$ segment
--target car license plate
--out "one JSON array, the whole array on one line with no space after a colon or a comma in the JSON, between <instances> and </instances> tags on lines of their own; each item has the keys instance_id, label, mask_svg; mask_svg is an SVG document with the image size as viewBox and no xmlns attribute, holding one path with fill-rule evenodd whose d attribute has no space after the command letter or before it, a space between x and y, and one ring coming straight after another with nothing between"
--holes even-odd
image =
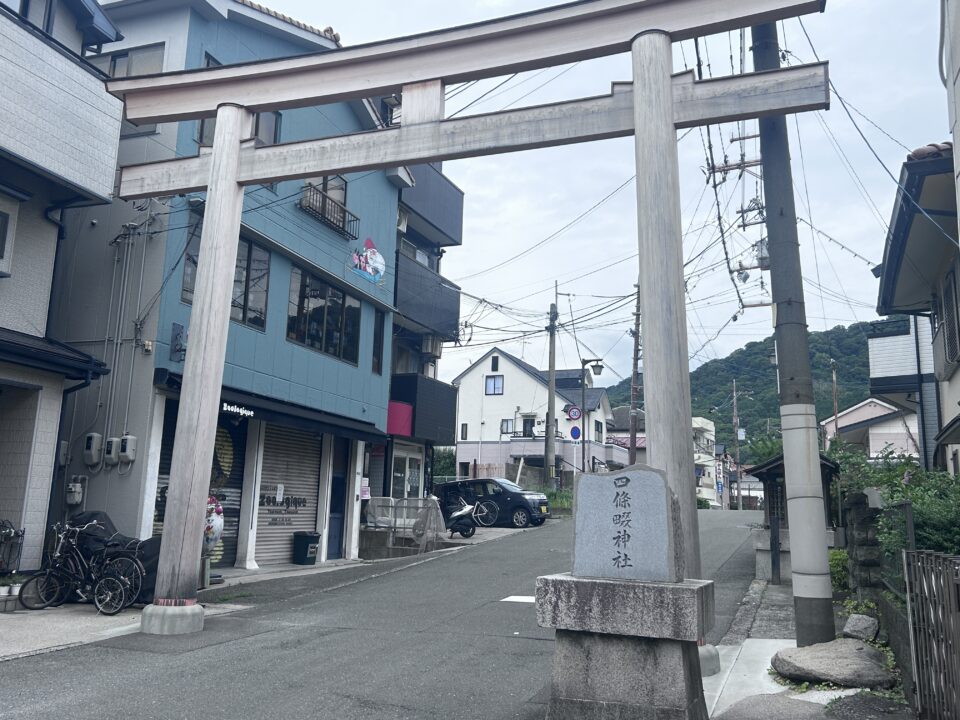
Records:
<instances>
[{"instance_id":1,"label":"car license plate","mask_svg":"<svg viewBox=\"0 0 960 720\"><path fill-rule=\"evenodd\" d=\"M546 514L548 511L548 507L546 506L540 506L540 511L542 514Z\"/></svg>"}]
</instances>

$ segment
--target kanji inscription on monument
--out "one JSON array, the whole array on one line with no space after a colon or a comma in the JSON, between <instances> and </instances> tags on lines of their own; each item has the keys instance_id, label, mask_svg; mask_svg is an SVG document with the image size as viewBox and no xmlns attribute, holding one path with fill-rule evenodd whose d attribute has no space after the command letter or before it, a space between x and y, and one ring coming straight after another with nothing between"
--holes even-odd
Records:
<instances>
[{"instance_id":1,"label":"kanji inscription on monument","mask_svg":"<svg viewBox=\"0 0 960 720\"><path fill-rule=\"evenodd\" d=\"M642 581L678 582L683 580L683 555L681 542L679 504L663 473L645 466L634 466L617 472L600 474L585 474L578 483L576 495L575 539L573 576L611 578Z\"/></svg>"}]
</instances>

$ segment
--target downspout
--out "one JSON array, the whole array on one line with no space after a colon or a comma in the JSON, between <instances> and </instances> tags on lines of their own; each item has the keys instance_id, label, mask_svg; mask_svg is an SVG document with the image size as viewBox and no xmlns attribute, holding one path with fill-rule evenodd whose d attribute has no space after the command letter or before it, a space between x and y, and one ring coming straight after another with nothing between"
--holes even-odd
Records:
<instances>
[{"instance_id":1,"label":"downspout","mask_svg":"<svg viewBox=\"0 0 960 720\"><path fill-rule=\"evenodd\" d=\"M925 423L925 415L923 403L923 385L920 353L918 321L916 315L913 318L913 331L915 342L916 372L917 398L918 410L917 414L919 427L918 428L921 439L922 447L921 451L924 470L929 470L928 439Z\"/></svg>"},{"instance_id":2,"label":"downspout","mask_svg":"<svg viewBox=\"0 0 960 720\"><path fill-rule=\"evenodd\" d=\"M52 315L51 311L56 285L58 267L62 242L65 238L65 226L62 219L62 211L82 198L75 197L69 200L51 205L45 209L44 214L46 219L57 227L57 234L53 267L51 275L51 283L48 301L45 328L45 337L50 338L52 326ZM55 211L59 211L61 216L55 220L50 214Z\"/></svg>"},{"instance_id":3,"label":"downspout","mask_svg":"<svg viewBox=\"0 0 960 720\"><path fill-rule=\"evenodd\" d=\"M63 390L59 419L57 436L57 440L55 444L54 473L62 472L59 462L60 447L62 440L67 400L68 395L72 394L89 386L92 382L93 371L88 369L84 380L77 384ZM66 521L67 513L65 498L66 488L65 482L62 487L63 505L63 509L61 521ZM84 488L84 495L86 492L86 488ZM51 492L51 500L53 495Z\"/></svg>"}]
</instances>

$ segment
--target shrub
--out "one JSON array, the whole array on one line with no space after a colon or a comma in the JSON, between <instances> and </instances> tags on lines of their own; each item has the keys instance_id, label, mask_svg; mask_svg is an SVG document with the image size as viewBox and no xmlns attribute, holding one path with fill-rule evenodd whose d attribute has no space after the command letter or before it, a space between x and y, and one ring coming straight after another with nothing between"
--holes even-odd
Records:
<instances>
[{"instance_id":1,"label":"shrub","mask_svg":"<svg viewBox=\"0 0 960 720\"><path fill-rule=\"evenodd\" d=\"M849 592L849 586L848 552L842 549L833 549L829 551L829 566L832 588L834 592Z\"/></svg>"},{"instance_id":2,"label":"shrub","mask_svg":"<svg viewBox=\"0 0 960 720\"><path fill-rule=\"evenodd\" d=\"M709 510L710 508L710 503L706 498L698 497L696 498L697 504L697 509L702 509Z\"/></svg>"},{"instance_id":3,"label":"shrub","mask_svg":"<svg viewBox=\"0 0 960 720\"><path fill-rule=\"evenodd\" d=\"M545 494L547 495L551 509L568 509L572 508L573 495L571 490L567 489L566 490L548 491Z\"/></svg>"}]
</instances>

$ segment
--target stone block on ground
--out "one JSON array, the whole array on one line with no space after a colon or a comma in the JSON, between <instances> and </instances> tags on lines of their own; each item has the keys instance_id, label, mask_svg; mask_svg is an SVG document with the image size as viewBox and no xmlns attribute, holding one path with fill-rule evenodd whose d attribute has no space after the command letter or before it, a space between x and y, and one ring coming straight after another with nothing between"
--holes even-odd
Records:
<instances>
[{"instance_id":1,"label":"stone block on ground","mask_svg":"<svg viewBox=\"0 0 960 720\"><path fill-rule=\"evenodd\" d=\"M851 614L847 620L843 629L843 636L846 638L851 638L864 641L871 641L875 640L879 631L879 623L877 619L863 614Z\"/></svg>"},{"instance_id":2,"label":"stone block on ground","mask_svg":"<svg viewBox=\"0 0 960 720\"><path fill-rule=\"evenodd\" d=\"M895 679L886 666L886 656L880 651L859 640L843 638L826 643L797 648L787 648L776 653L772 660L772 667L782 676L795 681L816 683L829 682L846 687L889 688L894 685Z\"/></svg>"},{"instance_id":3,"label":"stone block on ground","mask_svg":"<svg viewBox=\"0 0 960 720\"><path fill-rule=\"evenodd\" d=\"M780 694L768 694L748 697L736 703L712 720L827 720L828 716L823 705L792 699Z\"/></svg>"}]
</instances>

